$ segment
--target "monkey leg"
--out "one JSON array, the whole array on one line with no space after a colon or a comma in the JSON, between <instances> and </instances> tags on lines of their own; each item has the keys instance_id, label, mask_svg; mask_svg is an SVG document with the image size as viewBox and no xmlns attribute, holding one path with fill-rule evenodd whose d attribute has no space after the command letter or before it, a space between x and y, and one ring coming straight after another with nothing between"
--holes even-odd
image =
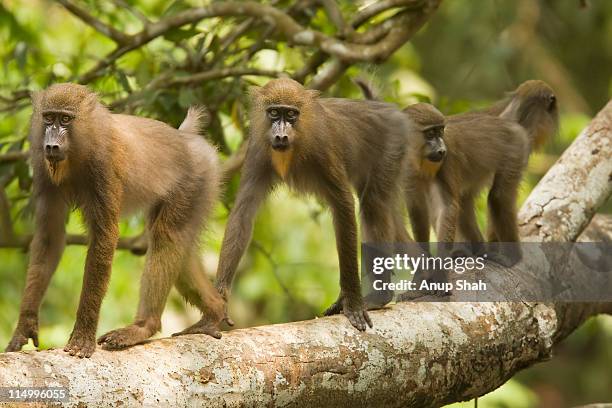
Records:
<instances>
[{"instance_id":1,"label":"monkey leg","mask_svg":"<svg viewBox=\"0 0 612 408\"><path fill-rule=\"evenodd\" d=\"M444 204L438 221L437 238L440 242L438 244L438 257L444 257L449 255L452 251L453 243L457 228L457 222L460 210L459 203L451 189L443 184L440 192L442 201ZM444 283L448 281L448 274L446 270L425 270L419 269L412 280L419 288L423 281ZM427 296L446 297L452 293L444 290L412 290L398 295L397 300L403 302L422 298Z\"/></svg>"},{"instance_id":2,"label":"monkey leg","mask_svg":"<svg viewBox=\"0 0 612 408\"><path fill-rule=\"evenodd\" d=\"M425 250L429 251L430 229L430 218L427 197L421 196L417 197L414 193L409 193L411 196L406 198L408 212L415 239L415 241L421 244Z\"/></svg>"},{"instance_id":3,"label":"monkey leg","mask_svg":"<svg viewBox=\"0 0 612 408\"><path fill-rule=\"evenodd\" d=\"M98 343L106 349L119 349L143 342L161 329L161 317L170 289L177 279L180 271L188 263L186 259L188 248L192 247L193 238L189 232L177 230L173 231L168 224L162 221L169 216L163 213L171 211L163 208L149 231L149 247L147 252L144 271L141 280L140 297L137 315L134 323L126 327L109 332L98 338Z\"/></svg>"},{"instance_id":4,"label":"monkey leg","mask_svg":"<svg viewBox=\"0 0 612 408\"><path fill-rule=\"evenodd\" d=\"M52 199L48 196L40 195L36 207L36 230L30 248L30 260L28 268L25 288L21 304L18 323L13 335L6 349L7 352L19 351L31 338L35 347L39 347L38 336L38 317L40 305L51 278L59 262L65 246L65 229L64 224L66 219L67 207L63 200L56 197Z\"/></svg>"},{"instance_id":5,"label":"monkey leg","mask_svg":"<svg viewBox=\"0 0 612 408\"><path fill-rule=\"evenodd\" d=\"M87 255L82 290L75 324L69 340L64 350L71 355L82 358L91 356L96 349L96 333L102 300L106 292L110 276L113 256L119 238L118 223L118 215L102 221L96 220L96 226L90 230L92 238Z\"/></svg>"},{"instance_id":6,"label":"monkey leg","mask_svg":"<svg viewBox=\"0 0 612 408\"><path fill-rule=\"evenodd\" d=\"M202 263L196 250L191 253L189 264L181 272L176 283L176 287L184 298L199 309L203 315L201 320L188 328L178 333L172 334L175 336L186 334L207 334L216 338L221 338L221 333L219 330L219 325L223 320L228 321L225 309L225 303L218 292L207 278Z\"/></svg>"},{"instance_id":7,"label":"monkey leg","mask_svg":"<svg viewBox=\"0 0 612 408\"><path fill-rule=\"evenodd\" d=\"M475 254L479 254L484 251L484 247L482 244L484 240L476 219L474 197L475 194L466 194L460 201L459 217L458 222L458 234L461 240L465 240L466 242L471 244L469 248L465 248L465 252L458 252L454 248L453 252L453 256L469 256Z\"/></svg>"},{"instance_id":8,"label":"monkey leg","mask_svg":"<svg viewBox=\"0 0 612 408\"><path fill-rule=\"evenodd\" d=\"M521 250L519 244L516 203L520 181L520 173L514 173L509 175L501 174L496 174L488 198L489 224L488 232L489 240L495 243L499 242L504 244L498 245L494 244L490 246L491 251L490 255L490 259L504 266L511 266L517 263L522 257Z\"/></svg>"},{"instance_id":9,"label":"monkey leg","mask_svg":"<svg viewBox=\"0 0 612 408\"><path fill-rule=\"evenodd\" d=\"M400 236L405 240L408 236L405 227L396 232L396 228L397 218L392 209L397 211L399 206L394 204L394 200L370 190L369 195L364 195L361 206L362 240L367 243L371 243L375 246L380 244L385 245L393 244L395 239ZM382 308L392 300L394 295L394 291L389 289L377 290L374 287L375 281L380 281L383 285L391 282L391 278L393 271L385 269L380 275L373 276L373 272L367 268L373 264L374 257L383 257L391 255L385 251L381 251L377 248L371 248L365 261L366 266L362 266L362 280L368 289L364 298L364 302L369 310Z\"/></svg>"},{"instance_id":10,"label":"monkey leg","mask_svg":"<svg viewBox=\"0 0 612 408\"><path fill-rule=\"evenodd\" d=\"M336 179L329 182L328 188L325 192L326 198L331 208L332 212L340 270L340 294L337 301L325 311L325 315L330 315L340 309L355 328L361 331L365 331L367 326L372 327L372 323L364 303L361 291L358 266L357 251L358 242L357 237L357 228L355 215L354 200L350 188L345 188L350 185L345 176L340 176Z\"/></svg>"}]
</instances>

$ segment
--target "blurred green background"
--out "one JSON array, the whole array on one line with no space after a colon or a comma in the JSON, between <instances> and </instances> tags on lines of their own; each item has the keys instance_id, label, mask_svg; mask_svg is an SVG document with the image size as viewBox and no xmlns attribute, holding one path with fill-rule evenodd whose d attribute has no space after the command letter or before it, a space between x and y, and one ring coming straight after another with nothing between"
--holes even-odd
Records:
<instances>
[{"instance_id":1,"label":"blurred green background","mask_svg":"<svg viewBox=\"0 0 612 408\"><path fill-rule=\"evenodd\" d=\"M359 92L350 79L359 76L369 77L385 99L403 105L420 100L430 100L449 114L487 105L528 78L547 80L556 90L561 108L561 133L540 152L533 155L521 190L521 201L612 94L612 0L592 0L584 8L578 0L447 0L413 39L382 63L355 63L326 91L327 95L360 98ZM225 67L297 72L314 50L288 46L282 39L273 37L262 22L254 21L238 36L230 37L245 19L216 17L174 31L124 55L111 66L95 75L89 84L115 110L149 116L177 125L191 104L206 103L214 114L209 137L225 158L238 150L245 135L247 102L245 92L249 85L266 83L266 76L232 76L168 86L163 82ZM314 318L335 299L339 290L337 260L330 216L316 200L299 197L282 188L270 198L257 217L253 242L240 267L230 306L231 314L239 327ZM0 155L25 150L30 107L24 91L46 88L50 83L77 80L115 47L112 42L54 2L3 0L0 5ZM560 407L612 400L612 317L593 318L560 346L554 359L521 372L496 391L480 399L480 407ZM68 246L42 305L40 328L41 348L64 345L73 325L82 278L85 246ZM130 323L135 312L143 258L122 250L116 252L110 288L102 306L99 334ZM31 233L30 172L25 161L0 161L0 229L0 236L5 244L9 227L18 236ZM171 2L152 0L98 2L93 0L76 3L92 15L124 32L135 33L147 19L154 20L203 2ZM7 344L17 319L28 254L12 245L1 245L0 256L0 348ZM223 230L237 185L238 174L232 178L203 239L203 258L213 278ZM300 23L333 35L334 27L316 2L273 1L276 7L291 11ZM163 337L195 321L199 316L173 292L163 319ZM122 236L137 236L142 230L142 218L136 217L121 223ZM366 2L339 1L341 12L348 18ZM72 213L68 225L69 233L84 233L79 213ZM601 211L611 213L610 202ZM484 225L481 199L479 217ZM468 403L453 406L474 406Z\"/></svg>"}]
</instances>

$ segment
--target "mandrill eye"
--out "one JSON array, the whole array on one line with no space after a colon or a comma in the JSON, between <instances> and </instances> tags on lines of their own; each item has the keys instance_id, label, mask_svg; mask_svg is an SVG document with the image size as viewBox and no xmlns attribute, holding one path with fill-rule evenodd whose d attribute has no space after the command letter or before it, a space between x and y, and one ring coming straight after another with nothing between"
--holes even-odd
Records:
<instances>
[{"instance_id":1,"label":"mandrill eye","mask_svg":"<svg viewBox=\"0 0 612 408\"><path fill-rule=\"evenodd\" d=\"M548 110L550 111L554 109L556 102L556 96L554 95L550 95L548 99L549 99L549 103Z\"/></svg>"},{"instance_id":2,"label":"mandrill eye","mask_svg":"<svg viewBox=\"0 0 612 408\"><path fill-rule=\"evenodd\" d=\"M47 124L52 124L54 121L54 115L52 114L44 114L43 117L44 122Z\"/></svg>"},{"instance_id":3,"label":"mandrill eye","mask_svg":"<svg viewBox=\"0 0 612 408\"><path fill-rule=\"evenodd\" d=\"M71 121L72 119L73 118L67 115L62 115L62 116L60 121L62 125L68 125Z\"/></svg>"},{"instance_id":4,"label":"mandrill eye","mask_svg":"<svg viewBox=\"0 0 612 408\"><path fill-rule=\"evenodd\" d=\"M279 114L279 111L276 109L272 109L268 111L269 116L274 119L278 118Z\"/></svg>"}]
</instances>

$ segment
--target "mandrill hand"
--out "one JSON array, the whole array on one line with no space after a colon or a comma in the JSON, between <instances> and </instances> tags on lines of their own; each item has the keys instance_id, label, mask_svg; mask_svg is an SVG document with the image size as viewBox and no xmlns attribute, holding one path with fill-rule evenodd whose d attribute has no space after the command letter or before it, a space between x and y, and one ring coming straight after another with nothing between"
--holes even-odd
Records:
<instances>
[{"instance_id":1,"label":"mandrill hand","mask_svg":"<svg viewBox=\"0 0 612 408\"><path fill-rule=\"evenodd\" d=\"M27 317L21 316L12 338L5 351L8 352L13 352L20 351L24 345L28 343L29 339L31 338L35 347L39 347L38 334L38 316L31 316Z\"/></svg>"}]
</instances>

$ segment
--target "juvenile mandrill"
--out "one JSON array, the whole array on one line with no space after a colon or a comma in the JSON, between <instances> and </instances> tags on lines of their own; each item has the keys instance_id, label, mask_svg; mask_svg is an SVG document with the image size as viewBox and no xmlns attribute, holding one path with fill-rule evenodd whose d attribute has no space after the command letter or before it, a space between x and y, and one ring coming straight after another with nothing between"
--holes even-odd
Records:
<instances>
[{"instance_id":1,"label":"juvenile mandrill","mask_svg":"<svg viewBox=\"0 0 612 408\"><path fill-rule=\"evenodd\" d=\"M430 221L436 218L430 213L433 200L430 193L438 193L440 213L437 219L437 239L442 242L454 242L458 234L468 242L476 243L484 241L477 224L474 209L474 199L482 189L488 187L489 230L488 237L490 241L517 242L519 238L516 216L516 202L519 185L532 146L538 144L540 139L548 137L556 128L556 100L550 88L541 81L527 81L505 99L484 111L469 112L446 117L431 104L420 103L409 106L403 110L414 125L406 136L409 157L405 189L407 205L415 239L425 244L429 241ZM367 98L374 98L375 92L363 81L358 79L357 84Z\"/></svg>"},{"instance_id":2,"label":"juvenile mandrill","mask_svg":"<svg viewBox=\"0 0 612 408\"><path fill-rule=\"evenodd\" d=\"M31 158L34 173L35 231L30 248L30 260L18 324L6 351L18 351L31 338L38 347L38 315L41 301L63 252L65 240L65 223L69 209L75 205L82 211L89 234L89 246L76 322L65 351L79 357L90 357L95 350L97 327L101 303L107 288L114 251L118 240L118 224L120 216L139 209L146 210L148 248L141 283L138 311L133 325L104 334L97 342L107 348L122 348L141 342L161 329L160 319L170 288L174 284L186 300L198 307L204 315L202 321L188 330L220 337L216 327L224 319L223 301L205 276L198 254L198 239L205 219L209 214L218 195L219 167L215 150L198 133L204 111L192 108L178 130L158 121L126 115L111 114L86 87L74 84L58 84L32 95L33 109L30 132Z\"/></svg>"},{"instance_id":3,"label":"juvenile mandrill","mask_svg":"<svg viewBox=\"0 0 612 408\"><path fill-rule=\"evenodd\" d=\"M410 241L397 207L401 201L400 180L403 171L407 117L391 105L379 102L320 97L317 91L305 89L301 84L290 79L276 79L252 91L252 105L250 115L250 137L237 198L230 214L223 241L217 275L218 289L226 300L239 262L251 238L254 217L259 206L274 186L283 181L298 192L315 194L330 206L335 229L340 271L340 294L338 300L324 313L331 314L342 311L357 329L363 330L372 325L361 295L357 256L358 242L353 189L359 198L363 241L388 243ZM391 300L374 298L368 299L368 306L381 306Z\"/></svg>"},{"instance_id":4,"label":"juvenile mandrill","mask_svg":"<svg viewBox=\"0 0 612 408\"><path fill-rule=\"evenodd\" d=\"M534 149L539 148L549 141L557 131L559 122L558 103L556 96L553 90L546 82L539 80L528 80L521 84L505 98L499 101L484 111L486 113L504 118L509 119L518 123L527 131L530 143L530 152Z\"/></svg>"}]
</instances>

